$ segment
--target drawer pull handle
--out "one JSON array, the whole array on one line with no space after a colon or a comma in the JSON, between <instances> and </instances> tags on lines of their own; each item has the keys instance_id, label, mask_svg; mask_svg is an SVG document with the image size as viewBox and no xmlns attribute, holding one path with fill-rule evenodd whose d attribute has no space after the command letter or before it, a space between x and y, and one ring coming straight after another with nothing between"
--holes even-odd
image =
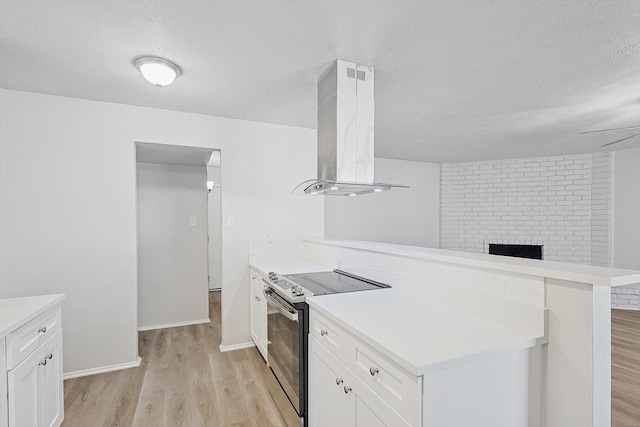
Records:
<instances>
[{"instance_id":1,"label":"drawer pull handle","mask_svg":"<svg viewBox=\"0 0 640 427\"><path fill-rule=\"evenodd\" d=\"M45 366L46 366L47 362L47 358L46 357L38 363L40 364L38 365Z\"/></svg>"},{"instance_id":2,"label":"drawer pull handle","mask_svg":"<svg viewBox=\"0 0 640 427\"><path fill-rule=\"evenodd\" d=\"M46 333L47 329L47 328L48 327L45 326L41 327L38 331L38 333L44 333L42 334Z\"/></svg>"},{"instance_id":3,"label":"drawer pull handle","mask_svg":"<svg viewBox=\"0 0 640 427\"><path fill-rule=\"evenodd\" d=\"M345 384L344 389L344 393L347 394L352 391L352 388L350 386L346 386Z\"/></svg>"},{"instance_id":4,"label":"drawer pull handle","mask_svg":"<svg viewBox=\"0 0 640 427\"><path fill-rule=\"evenodd\" d=\"M336 385L339 385L343 383L343 379L341 378L336 378Z\"/></svg>"},{"instance_id":5,"label":"drawer pull handle","mask_svg":"<svg viewBox=\"0 0 640 427\"><path fill-rule=\"evenodd\" d=\"M324 336L328 334L328 331L323 329L320 333L321 333L321 336Z\"/></svg>"},{"instance_id":6,"label":"drawer pull handle","mask_svg":"<svg viewBox=\"0 0 640 427\"><path fill-rule=\"evenodd\" d=\"M53 354L51 352L49 355L45 356L45 359L47 359L51 360L53 358Z\"/></svg>"},{"instance_id":7,"label":"drawer pull handle","mask_svg":"<svg viewBox=\"0 0 640 427\"><path fill-rule=\"evenodd\" d=\"M379 373L379 369L377 368L371 367L369 370L371 376L374 376Z\"/></svg>"}]
</instances>

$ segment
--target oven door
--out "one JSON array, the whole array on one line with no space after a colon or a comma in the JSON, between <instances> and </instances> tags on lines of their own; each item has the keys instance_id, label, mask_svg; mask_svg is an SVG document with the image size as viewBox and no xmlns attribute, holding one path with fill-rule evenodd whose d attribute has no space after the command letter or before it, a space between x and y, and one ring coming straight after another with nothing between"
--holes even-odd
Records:
<instances>
[{"instance_id":1,"label":"oven door","mask_svg":"<svg viewBox=\"0 0 640 427\"><path fill-rule=\"evenodd\" d=\"M268 360L271 370L278 382L280 390L286 395L286 399L279 399L274 394L274 399L286 420L285 411L291 412L292 406L298 418L302 416L304 408L301 404L302 400L304 379L301 361L303 357L303 326L304 318L302 310L299 310L281 297L277 292L270 288L265 288L265 294L268 304L267 316L268 320ZM282 408L283 404L288 404L289 408ZM270 388L272 394L279 392Z\"/></svg>"}]
</instances>

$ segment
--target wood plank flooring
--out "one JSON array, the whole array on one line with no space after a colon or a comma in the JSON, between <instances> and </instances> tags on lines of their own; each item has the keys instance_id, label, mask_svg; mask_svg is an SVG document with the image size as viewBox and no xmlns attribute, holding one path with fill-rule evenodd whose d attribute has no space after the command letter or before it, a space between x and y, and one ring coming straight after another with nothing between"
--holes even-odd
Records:
<instances>
[{"instance_id":1,"label":"wood plank flooring","mask_svg":"<svg viewBox=\"0 0 640 427\"><path fill-rule=\"evenodd\" d=\"M640 427L640 311L620 310L613 309L612 314L612 427Z\"/></svg>"},{"instance_id":2,"label":"wood plank flooring","mask_svg":"<svg viewBox=\"0 0 640 427\"><path fill-rule=\"evenodd\" d=\"M264 375L265 364L257 349L253 348L223 353L219 352L220 334L220 292L209 292L211 324L206 324L164 329L139 333L139 350L142 361L141 367L67 380L64 384L65 416L63 427L112 426L163 426L168 427L189 426L285 427L284 423L268 391Z\"/></svg>"}]
</instances>

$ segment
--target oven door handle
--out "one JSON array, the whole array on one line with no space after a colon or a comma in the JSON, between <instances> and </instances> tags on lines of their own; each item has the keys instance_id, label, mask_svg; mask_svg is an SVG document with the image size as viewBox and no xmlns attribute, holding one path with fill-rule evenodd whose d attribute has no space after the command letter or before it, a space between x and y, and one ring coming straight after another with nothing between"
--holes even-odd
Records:
<instances>
[{"instance_id":1,"label":"oven door handle","mask_svg":"<svg viewBox=\"0 0 640 427\"><path fill-rule=\"evenodd\" d=\"M295 309L288 306L285 302L280 300L273 290L267 288L264 290L264 294L267 299L276 310L282 315L288 319L292 321L298 322L298 313Z\"/></svg>"}]
</instances>

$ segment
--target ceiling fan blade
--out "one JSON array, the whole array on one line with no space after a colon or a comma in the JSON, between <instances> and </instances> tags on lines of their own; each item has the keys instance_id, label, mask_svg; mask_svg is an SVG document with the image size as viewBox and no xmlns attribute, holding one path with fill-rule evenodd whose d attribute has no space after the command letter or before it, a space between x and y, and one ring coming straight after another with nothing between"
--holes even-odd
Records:
<instances>
[{"instance_id":1,"label":"ceiling fan blade","mask_svg":"<svg viewBox=\"0 0 640 427\"><path fill-rule=\"evenodd\" d=\"M605 147L610 145L615 144L622 141L635 137L640 135L640 133L633 135L623 138L617 140L612 142L610 142L601 146L601 147Z\"/></svg>"},{"instance_id":2,"label":"ceiling fan blade","mask_svg":"<svg viewBox=\"0 0 640 427\"><path fill-rule=\"evenodd\" d=\"M623 130L636 129L640 128L640 124L639 126L622 127L618 128L604 129L599 130L587 131L580 132L577 134L586 134L604 132L614 131Z\"/></svg>"}]
</instances>

